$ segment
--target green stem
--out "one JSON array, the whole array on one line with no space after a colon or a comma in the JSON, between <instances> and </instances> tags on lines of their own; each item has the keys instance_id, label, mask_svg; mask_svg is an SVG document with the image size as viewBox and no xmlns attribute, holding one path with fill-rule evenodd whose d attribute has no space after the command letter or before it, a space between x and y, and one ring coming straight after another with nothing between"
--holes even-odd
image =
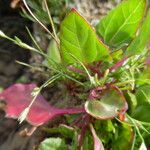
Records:
<instances>
[{"instance_id":1,"label":"green stem","mask_svg":"<svg viewBox=\"0 0 150 150\"><path fill-rule=\"evenodd\" d=\"M26 8L32 17L40 24L47 33L51 35L51 37L55 40L58 45L59 45L59 43L57 39L55 37L46 27L38 18L34 15L28 6L26 2L26 0L23 0L23 2Z\"/></svg>"},{"instance_id":2,"label":"green stem","mask_svg":"<svg viewBox=\"0 0 150 150\"><path fill-rule=\"evenodd\" d=\"M32 35L29 29L27 28L26 28L28 33L30 37L34 43L38 50L42 52L43 51L38 44Z\"/></svg>"},{"instance_id":3,"label":"green stem","mask_svg":"<svg viewBox=\"0 0 150 150\"><path fill-rule=\"evenodd\" d=\"M52 28L55 38L55 40L56 38L58 42L59 42L56 32L54 25L54 23L52 19L50 11L48 7L47 0L44 0L45 5L48 15ZM59 44L58 45L59 47Z\"/></svg>"},{"instance_id":4,"label":"green stem","mask_svg":"<svg viewBox=\"0 0 150 150\"><path fill-rule=\"evenodd\" d=\"M116 83L114 84L117 86L123 86L132 82L135 82L135 80L127 80L127 81Z\"/></svg>"}]
</instances>

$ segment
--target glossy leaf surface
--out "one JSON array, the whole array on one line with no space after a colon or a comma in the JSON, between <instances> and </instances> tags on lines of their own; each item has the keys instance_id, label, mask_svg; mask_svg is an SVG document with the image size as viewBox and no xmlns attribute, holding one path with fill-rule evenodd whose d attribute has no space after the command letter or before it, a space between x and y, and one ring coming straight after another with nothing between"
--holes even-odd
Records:
<instances>
[{"instance_id":1,"label":"glossy leaf surface","mask_svg":"<svg viewBox=\"0 0 150 150\"><path fill-rule=\"evenodd\" d=\"M148 42L148 41L150 38L150 10L149 10L147 15L142 26L139 34L133 41L127 49L125 55L129 56L131 55L140 54L142 51L143 53L143 51L145 47Z\"/></svg>"},{"instance_id":2,"label":"glossy leaf surface","mask_svg":"<svg viewBox=\"0 0 150 150\"><path fill-rule=\"evenodd\" d=\"M49 138L45 140L40 144L39 150L62 150L65 149L63 150L67 149L67 147L63 139L59 138Z\"/></svg>"},{"instance_id":3,"label":"glossy leaf surface","mask_svg":"<svg viewBox=\"0 0 150 150\"><path fill-rule=\"evenodd\" d=\"M125 0L108 14L107 16L103 18L97 26L97 31L103 38L106 44L107 44L113 47L119 47L127 43L131 42L131 41L135 35L135 34L144 14L145 10L146 1L144 0Z\"/></svg>"},{"instance_id":4,"label":"glossy leaf surface","mask_svg":"<svg viewBox=\"0 0 150 150\"><path fill-rule=\"evenodd\" d=\"M110 60L109 50L108 49L98 38L94 30L90 25L75 9L72 9L71 11L65 18L61 25L60 34L60 42L61 54L63 58L63 60L67 63L73 63L77 61L70 55L72 55L74 56L82 62L85 63L90 63L95 61L102 60L106 61Z\"/></svg>"},{"instance_id":5,"label":"glossy leaf surface","mask_svg":"<svg viewBox=\"0 0 150 150\"><path fill-rule=\"evenodd\" d=\"M121 93L116 90L112 89L107 89L103 94L102 92L102 96L100 100L95 100L87 101L85 105L85 109L87 113L88 113L92 116L98 119L108 119L113 118L117 116L128 108L126 108L126 103L124 97Z\"/></svg>"}]
</instances>

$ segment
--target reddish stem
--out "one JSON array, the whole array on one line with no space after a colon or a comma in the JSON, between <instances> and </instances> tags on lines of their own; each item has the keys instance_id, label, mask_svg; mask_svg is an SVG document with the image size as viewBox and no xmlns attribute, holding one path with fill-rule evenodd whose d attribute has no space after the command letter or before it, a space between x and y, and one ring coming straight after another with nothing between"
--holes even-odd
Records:
<instances>
[{"instance_id":1,"label":"reddish stem","mask_svg":"<svg viewBox=\"0 0 150 150\"><path fill-rule=\"evenodd\" d=\"M81 150L83 142L86 132L91 120L91 117L87 114L84 119L83 122L80 136L79 137L79 150Z\"/></svg>"},{"instance_id":2,"label":"reddish stem","mask_svg":"<svg viewBox=\"0 0 150 150\"><path fill-rule=\"evenodd\" d=\"M71 65L67 67L67 69L76 73L83 75L85 75L85 73L81 70L77 68L75 68L75 67Z\"/></svg>"},{"instance_id":3,"label":"reddish stem","mask_svg":"<svg viewBox=\"0 0 150 150\"><path fill-rule=\"evenodd\" d=\"M78 126L78 123L82 122L80 121L83 120L83 116L81 116L77 118L71 125L72 126Z\"/></svg>"},{"instance_id":4,"label":"reddish stem","mask_svg":"<svg viewBox=\"0 0 150 150\"><path fill-rule=\"evenodd\" d=\"M89 100L93 100L97 98L98 98L99 94L104 90L106 89L106 86L99 86L91 90L89 96Z\"/></svg>"},{"instance_id":5,"label":"reddish stem","mask_svg":"<svg viewBox=\"0 0 150 150\"><path fill-rule=\"evenodd\" d=\"M57 117L59 115L72 114L85 113L86 112L84 108L69 108L67 109L59 109L55 110L56 112Z\"/></svg>"},{"instance_id":6,"label":"reddish stem","mask_svg":"<svg viewBox=\"0 0 150 150\"><path fill-rule=\"evenodd\" d=\"M115 64L109 69L109 72L114 72L115 71L123 65L128 58L129 57L124 57L123 59L119 61Z\"/></svg>"}]
</instances>

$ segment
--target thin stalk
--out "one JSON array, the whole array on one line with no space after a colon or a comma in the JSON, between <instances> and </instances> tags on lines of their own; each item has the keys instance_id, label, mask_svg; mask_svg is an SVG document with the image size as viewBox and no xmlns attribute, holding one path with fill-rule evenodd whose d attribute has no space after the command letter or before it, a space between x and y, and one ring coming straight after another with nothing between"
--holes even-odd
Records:
<instances>
[{"instance_id":1,"label":"thin stalk","mask_svg":"<svg viewBox=\"0 0 150 150\"><path fill-rule=\"evenodd\" d=\"M38 96L43 88L48 85L50 84L60 77L62 76L59 74L58 74L52 77L48 80L36 90L36 94L34 94L33 98L28 107L26 107L22 113L20 115L18 119L21 124L26 118L26 117L28 114L31 107Z\"/></svg>"},{"instance_id":2,"label":"thin stalk","mask_svg":"<svg viewBox=\"0 0 150 150\"><path fill-rule=\"evenodd\" d=\"M46 54L42 51L37 50L37 49L30 46L25 43L24 43L19 39L17 37L17 40L10 38L5 35L4 39L5 38L6 38L11 41L15 43L17 45L24 48L34 52L38 52L36 53L40 54L50 61L56 65L54 66L58 66L61 65L57 63L53 60ZM58 73L60 73L65 77L71 80L76 82L81 85L84 86L84 84L77 80L66 74L61 71L58 71L60 70L53 68L48 67L50 66L46 66L48 69L56 71ZM32 66L25 63L17 61L19 62L19 63L28 67L35 68L33 66L31 67ZM85 69L87 70L86 67Z\"/></svg>"},{"instance_id":3,"label":"thin stalk","mask_svg":"<svg viewBox=\"0 0 150 150\"><path fill-rule=\"evenodd\" d=\"M47 0L44 0L45 5L48 15L52 28L54 35L58 42L58 39L54 25L54 23L52 19L50 11L48 7Z\"/></svg>"},{"instance_id":4,"label":"thin stalk","mask_svg":"<svg viewBox=\"0 0 150 150\"><path fill-rule=\"evenodd\" d=\"M114 84L117 86L123 86L127 84L130 84L131 82L135 82L135 80L127 80L127 81L116 83Z\"/></svg>"},{"instance_id":5,"label":"thin stalk","mask_svg":"<svg viewBox=\"0 0 150 150\"><path fill-rule=\"evenodd\" d=\"M54 61L46 54L41 50L37 50L36 48L30 46L23 42L18 38L16 36L16 39L11 38L6 35L4 35L3 38L5 38L9 40L19 46L25 49L27 49L31 51L36 52L39 54L40 54L44 57L50 60L52 61L50 62L56 63L54 64L58 64Z\"/></svg>"},{"instance_id":6,"label":"thin stalk","mask_svg":"<svg viewBox=\"0 0 150 150\"><path fill-rule=\"evenodd\" d=\"M23 2L26 8L32 17L41 25L46 32L50 34L53 39L55 40L58 45L59 45L59 43L57 39L55 37L47 28L38 18L34 15L28 6L26 2L26 0L23 0Z\"/></svg>"},{"instance_id":7,"label":"thin stalk","mask_svg":"<svg viewBox=\"0 0 150 150\"><path fill-rule=\"evenodd\" d=\"M69 55L73 57L83 68L87 74L90 81L92 85L96 85L94 78L95 77L92 77L87 69L83 63L77 58L72 54L70 52Z\"/></svg>"},{"instance_id":8,"label":"thin stalk","mask_svg":"<svg viewBox=\"0 0 150 150\"><path fill-rule=\"evenodd\" d=\"M110 70L108 68L104 73L104 78L103 76L102 83L100 84L104 85L106 81Z\"/></svg>"},{"instance_id":9,"label":"thin stalk","mask_svg":"<svg viewBox=\"0 0 150 150\"><path fill-rule=\"evenodd\" d=\"M33 66L29 64L19 61L16 60L15 62L19 64L30 68L41 72L43 71L41 68Z\"/></svg>"},{"instance_id":10,"label":"thin stalk","mask_svg":"<svg viewBox=\"0 0 150 150\"><path fill-rule=\"evenodd\" d=\"M28 33L30 37L31 38L35 45L38 49L38 50L42 52L43 51L39 45L38 44L34 37L32 35L29 29L26 27Z\"/></svg>"},{"instance_id":11,"label":"thin stalk","mask_svg":"<svg viewBox=\"0 0 150 150\"><path fill-rule=\"evenodd\" d=\"M122 88L118 88L122 91L131 90L133 89L130 87L124 87Z\"/></svg>"},{"instance_id":12,"label":"thin stalk","mask_svg":"<svg viewBox=\"0 0 150 150\"><path fill-rule=\"evenodd\" d=\"M134 90L135 86L135 80L134 76L135 68L131 69L129 69L129 70L132 80L134 80L131 85L132 86L132 90Z\"/></svg>"},{"instance_id":13,"label":"thin stalk","mask_svg":"<svg viewBox=\"0 0 150 150\"><path fill-rule=\"evenodd\" d=\"M138 121L136 120L132 118L132 119L136 124L138 126L144 131L148 134L150 134L150 132L142 125L146 125L142 123L144 122ZM128 122L124 122L120 120L116 117L115 119L119 122L125 125L127 125L133 127L134 127L134 126L133 122L132 124ZM148 124L148 126L149 126L149 125Z\"/></svg>"},{"instance_id":14,"label":"thin stalk","mask_svg":"<svg viewBox=\"0 0 150 150\"><path fill-rule=\"evenodd\" d=\"M122 66L123 66L126 61L127 61L128 57L126 57L122 59L112 66L109 70L111 72L113 72L120 68Z\"/></svg>"},{"instance_id":15,"label":"thin stalk","mask_svg":"<svg viewBox=\"0 0 150 150\"><path fill-rule=\"evenodd\" d=\"M81 75L85 75L85 73L81 70L77 68L76 68L72 65L71 65L67 67L68 70L79 74Z\"/></svg>"},{"instance_id":16,"label":"thin stalk","mask_svg":"<svg viewBox=\"0 0 150 150\"><path fill-rule=\"evenodd\" d=\"M134 150L135 146L136 136L136 130L134 128L134 135L132 144L131 149L132 150Z\"/></svg>"},{"instance_id":17,"label":"thin stalk","mask_svg":"<svg viewBox=\"0 0 150 150\"><path fill-rule=\"evenodd\" d=\"M60 73L65 77L71 80L76 82L81 85L83 86L85 85L81 82L70 76L54 68L49 68L48 66L48 68L57 72L58 73Z\"/></svg>"},{"instance_id":18,"label":"thin stalk","mask_svg":"<svg viewBox=\"0 0 150 150\"><path fill-rule=\"evenodd\" d=\"M139 129L135 122L130 116L126 114L128 118L133 124L137 132L137 133L139 136L143 144L144 142L145 144L144 139L141 134Z\"/></svg>"}]
</instances>

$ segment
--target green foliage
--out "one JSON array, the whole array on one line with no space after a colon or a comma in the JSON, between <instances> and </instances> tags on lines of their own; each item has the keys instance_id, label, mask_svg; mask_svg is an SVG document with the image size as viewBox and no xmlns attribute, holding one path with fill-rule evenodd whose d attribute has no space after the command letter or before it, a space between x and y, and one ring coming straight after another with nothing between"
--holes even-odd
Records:
<instances>
[{"instance_id":1,"label":"green foliage","mask_svg":"<svg viewBox=\"0 0 150 150\"><path fill-rule=\"evenodd\" d=\"M120 47L132 41L138 28L144 14L146 5L146 0L125 0L113 10L105 17L103 18L97 26L97 32L101 35L105 42L107 44L112 47Z\"/></svg>"},{"instance_id":2,"label":"green foliage","mask_svg":"<svg viewBox=\"0 0 150 150\"><path fill-rule=\"evenodd\" d=\"M49 138L45 140L40 144L39 150L58 150L63 149L67 150L68 149L63 139L59 138Z\"/></svg>"},{"instance_id":3,"label":"green foliage","mask_svg":"<svg viewBox=\"0 0 150 150\"><path fill-rule=\"evenodd\" d=\"M48 5L51 12L51 14L54 18L54 22L58 24L59 24L61 19L63 16L65 12L63 11L63 7L65 11L67 1L70 1L71 3L71 0L47 0ZM44 1L38 0L34 1L36 0L27 0L27 2L30 7L34 13L40 20L41 21L47 24L49 24L49 20L47 12L44 6ZM25 12L24 11L24 15L33 21L35 21Z\"/></svg>"},{"instance_id":4,"label":"green foliage","mask_svg":"<svg viewBox=\"0 0 150 150\"><path fill-rule=\"evenodd\" d=\"M141 73L141 74L138 79L137 84L139 85L150 84L150 67L145 67L144 71L142 72Z\"/></svg>"},{"instance_id":5,"label":"green foliage","mask_svg":"<svg viewBox=\"0 0 150 150\"><path fill-rule=\"evenodd\" d=\"M85 136L83 143L83 150L91 149L92 150L93 148L93 140L92 136L89 131L88 131Z\"/></svg>"},{"instance_id":6,"label":"green foliage","mask_svg":"<svg viewBox=\"0 0 150 150\"><path fill-rule=\"evenodd\" d=\"M140 32L138 36L135 38L127 49L125 55L133 55L142 53L144 49L146 44L147 44L149 39L150 39L150 20L149 22L150 18L150 10L149 10L145 19L141 28L139 32Z\"/></svg>"},{"instance_id":7,"label":"green foliage","mask_svg":"<svg viewBox=\"0 0 150 150\"><path fill-rule=\"evenodd\" d=\"M57 134L60 134L65 137L72 138L73 138L75 131L73 128L62 124L58 127L54 128L50 128L46 129L47 132L51 134L55 134L53 133Z\"/></svg>"},{"instance_id":8,"label":"green foliage","mask_svg":"<svg viewBox=\"0 0 150 150\"><path fill-rule=\"evenodd\" d=\"M94 127L98 136L104 144L106 148L108 146L108 148L112 146L109 145L109 146L106 144L111 142L110 141L114 138L114 134L116 129L115 130L115 125L113 121L109 120L104 121L98 120L96 120L94 124ZM107 133L109 134L104 134Z\"/></svg>"},{"instance_id":9,"label":"green foliage","mask_svg":"<svg viewBox=\"0 0 150 150\"><path fill-rule=\"evenodd\" d=\"M77 150L78 143L77 138L78 140L77 135L77 131L73 128L69 126L61 124L62 125L57 126L59 127L51 128L46 128L45 131L50 134L52 135L55 134L61 135L67 142L68 138L69 140L73 140L71 142L71 145L67 145L68 149L73 150ZM57 143L57 138L56 141Z\"/></svg>"},{"instance_id":10,"label":"green foliage","mask_svg":"<svg viewBox=\"0 0 150 150\"><path fill-rule=\"evenodd\" d=\"M115 136L114 142L112 146L112 150L128 150L126 149L130 150L132 146L132 141L134 137L134 133L133 132L132 127L125 125L121 125L118 127L118 131Z\"/></svg>"},{"instance_id":11,"label":"green foliage","mask_svg":"<svg viewBox=\"0 0 150 150\"><path fill-rule=\"evenodd\" d=\"M128 92L126 96L126 97L128 101L129 111L127 112L132 113L134 112L137 105L137 100L135 94L134 94L129 91Z\"/></svg>"},{"instance_id":12,"label":"green foliage","mask_svg":"<svg viewBox=\"0 0 150 150\"><path fill-rule=\"evenodd\" d=\"M136 119L144 122L150 122L150 116L149 112L150 108L150 85L145 85L139 88L138 89L136 93L137 103L136 109L134 111L132 115L134 119L135 117Z\"/></svg>"},{"instance_id":13,"label":"green foliage","mask_svg":"<svg viewBox=\"0 0 150 150\"><path fill-rule=\"evenodd\" d=\"M92 116L98 119L106 120L112 118L116 117L120 111L123 111L121 110L125 109L125 100L123 96L118 93L119 92L113 89L107 89L103 95L104 96L101 96L100 100L96 100L88 101L85 103L85 108L87 113L88 113Z\"/></svg>"},{"instance_id":14,"label":"green foliage","mask_svg":"<svg viewBox=\"0 0 150 150\"><path fill-rule=\"evenodd\" d=\"M50 59L56 62L56 63L60 63L61 61L61 59L58 47L57 43L53 40L52 40L49 45L47 50L48 60ZM49 65L51 65L50 63Z\"/></svg>"},{"instance_id":15,"label":"green foliage","mask_svg":"<svg viewBox=\"0 0 150 150\"><path fill-rule=\"evenodd\" d=\"M60 44L61 54L63 58L63 60L67 63L72 63L77 61L70 55L70 54L74 55L77 58L82 62L86 64L92 62L101 60L106 61L110 60L110 57L108 48L100 41L96 35L95 31L93 29L87 22L76 10L72 9L72 10L65 18L61 25L60 34Z\"/></svg>"}]
</instances>

